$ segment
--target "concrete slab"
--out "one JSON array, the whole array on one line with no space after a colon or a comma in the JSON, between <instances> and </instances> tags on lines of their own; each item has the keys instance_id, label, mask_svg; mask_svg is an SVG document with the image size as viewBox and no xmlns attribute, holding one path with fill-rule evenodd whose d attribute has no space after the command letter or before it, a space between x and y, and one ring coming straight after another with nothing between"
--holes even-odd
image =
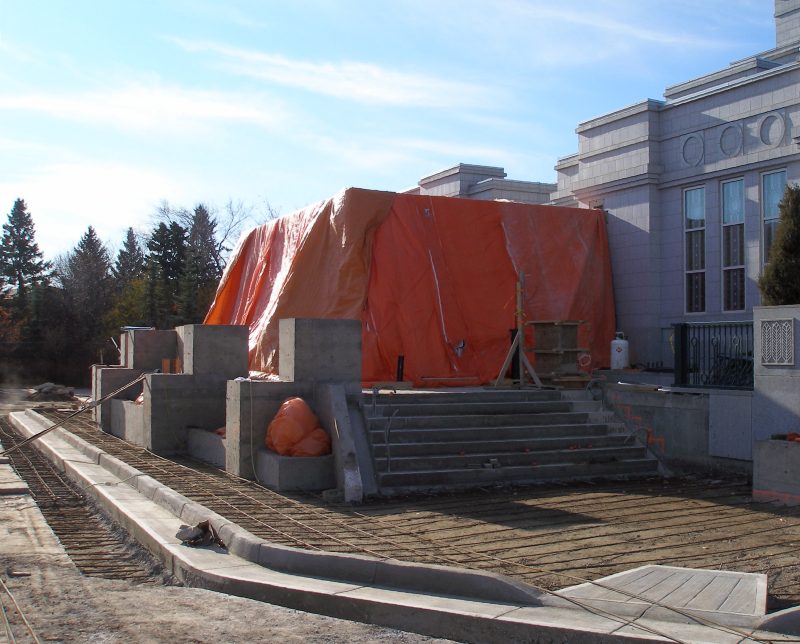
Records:
<instances>
[{"instance_id":1,"label":"concrete slab","mask_svg":"<svg viewBox=\"0 0 800 644\"><path fill-rule=\"evenodd\" d=\"M43 519L38 507L30 496L19 496L0 496L0 555L9 555L13 553L23 553L35 551L37 556L41 555L71 566L71 561L64 551L58 539Z\"/></svg>"},{"instance_id":2,"label":"concrete slab","mask_svg":"<svg viewBox=\"0 0 800 644\"><path fill-rule=\"evenodd\" d=\"M10 465L0 465L0 495L10 495L29 494L29 489L27 484L21 480Z\"/></svg>"},{"instance_id":3,"label":"concrete slab","mask_svg":"<svg viewBox=\"0 0 800 644\"><path fill-rule=\"evenodd\" d=\"M586 602L592 606L618 614L633 616L638 612L647 618L696 624L698 620L711 620L728 625L755 626L766 614L767 575L726 571L693 569L668 566L648 565L561 590L560 595Z\"/></svg>"}]
</instances>

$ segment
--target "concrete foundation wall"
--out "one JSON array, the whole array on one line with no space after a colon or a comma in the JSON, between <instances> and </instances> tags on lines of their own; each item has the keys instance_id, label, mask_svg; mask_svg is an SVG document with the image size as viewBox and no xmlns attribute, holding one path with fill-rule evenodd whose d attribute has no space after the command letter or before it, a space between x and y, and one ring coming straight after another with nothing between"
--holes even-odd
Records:
<instances>
[{"instance_id":1,"label":"concrete foundation wall","mask_svg":"<svg viewBox=\"0 0 800 644\"><path fill-rule=\"evenodd\" d=\"M248 376L248 327L241 325L184 325L176 329L177 337L178 355L182 357L183 373L195 375L213 375L225 380Z\"/></svg>"},{"instance_id":2,"label":"concrete foundation wall","mask_svg":"<svg viewBox=\"0 0 800 644\"><path fill-rule=\"evenodd\" d=\"M244 381L227 381L226 417L227 431L226 470L234 475L253 480L256 473L255 454L258 449L265 446L266 430L284 400L294 396L303 397L316 413L313 397L313 383L272 382L248 380Z\"/></svg>"},{"instance_id":3,"label":"concrete foundation wall","mask_svg":"<svg viewBox=\"0 0 800 644\"><path fill-rule=\"evenodd\" d=\"M192 457L219 467L225 468L226 456L226 440L212 431L202 429L192 428L187 431L187 453Z\"/></svg>"},{"instance_id":4,"label":"concrete foundation wall","mask_svg":"<svg viewBox=\"0 0 800 644\"><path fill-rule=\"evenodd\" d=\"M111 415L112 419L110 433L136 445L144 446L144 427L143 404L137 404L133 401L117 399L111 399Z\"/></svg>"},{"instance_id":5,"label":"concrete foundation wall","mask_svg":"<svg viewBox=\"0 0 800 644\"><path fill-rule=\"evenodd\" d=\"M143 371L161 369L163 358L173 359L178 356L177 341L177 333L173 330L136 330L126 331L121 337L121 354L122 366L139 369Z\"/></svg>"},{"instance_id":6,"label":"concrete foundation wall","mask_svg":"<svg viewBox=\"0 0 800 644\"><path fill-rule=\"evenodd\" d=\"M800 444L783 440L765 440L754 443L753 499L761 501L776 501L788 505L800 505Z\"/></svg>"},{"instance_id":7,"label":"concrete foundation wall","mask_svg":"<svg viewBox=\"0 0 800 644\"><path fill-rule=\"evenodd\" d=\"M670 470L707 472L722 471L748 474L752 468L750 462L742 458L725 457L720 450L712 448L717 443L710 437L711 409L710 398L716 396L718 392L696 393L679 393L672 391L643 390L635 386L608 384L604 389L604 402L625 424L628 431L634 432ZM747 391L740 400L749 401ZM749 422L749 415L743 424Z\"/></svg>"},{"instance_id":8,"label":"concrete foundation wall","mask_svg":"<svg viewBox=\"0 0 800 644\"><path fill-rule=\"evenodd\" d=\"M226 401L226 381L215 377L183 374L149 374L145 380L144 411L144 446L155 453L162 455L186 453L187 429L193 427L213 430L225 425Z\"/></svg>"},{"instance_id":9,"label":"concrete foundation wall","mask_svg":"<svg viewBox=\"0 0 800 644\"><path fill-rule=\"evenodd\" d=\"M256 452L256 464L257 480L266 487L279 491L325 491L336 487L334 456L330 455L318 457L289 457L279 455L261 446Z\"/></svg>"},{"instance_id":10,"label":"concrete foundation wall","mask_svg":"<svg viewBox=\"0 0 800 644\"><path fill-rule=\"evenodd\" d=\"M361 348L361 323L357 320L341 320L292 318L279 320L279 376L282 381L301 382L361 382L362 355Z\"/></svg>"},{"instance_id":11,"label":"concrete foundation wall","mask_svg":"<svg viewBox=\"0 0 800 644\"><path fill-rule=\"evenodd\" d=\"M116 366L92 365L92 395L95 400L99 400L139 377L144 371L140 369L130 369ZM112 425L112 399L100 405L92 410L94 420L105 432L110 432ZM121 393L117 398L128 400L133 400L141 394L143 389L143 383L138 383Z\"/></svg>"}]
</instances>

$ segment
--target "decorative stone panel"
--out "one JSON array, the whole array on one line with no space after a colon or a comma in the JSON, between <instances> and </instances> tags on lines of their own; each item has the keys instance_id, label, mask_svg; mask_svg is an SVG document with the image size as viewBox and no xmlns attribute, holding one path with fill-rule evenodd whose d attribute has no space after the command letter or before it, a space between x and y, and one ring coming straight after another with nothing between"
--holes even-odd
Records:
<instances>
[{"instance_id":1,"label":"decorative stone panel","mask_svg":"<svg viewBox=\"0 0 800 644\"><path fill-rule=\"evenodd\" d=\"M761 320L761 364L766 365L789 366L794 365L794 319L777 319L775 320Z\"/></svg>"}]
</instances>

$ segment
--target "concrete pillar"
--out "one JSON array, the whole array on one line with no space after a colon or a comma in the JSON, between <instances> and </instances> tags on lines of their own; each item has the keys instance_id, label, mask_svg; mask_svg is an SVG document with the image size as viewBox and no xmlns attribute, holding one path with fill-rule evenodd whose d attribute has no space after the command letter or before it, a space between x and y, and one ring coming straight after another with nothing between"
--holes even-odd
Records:
<instances>
[{"instance_id":1,"label":"concrete pillar","mask_svg":"<svg viewBox=\"0 0 800 644\"><path fill-rule=\"evenodd\" d=\"M362 353L361 348L361 323L357 320L345 320L291 318L279 320L279 376L282 381L292 382L361 382Z\"/></svg>"},{"instance_id":2,"label":"concrete pillar","mask_svg":"<svg viewBox=\"0 0 800 644\"><path fill-rule=\"evenodd\" d=\"M182 357L183 373L194 375L214 375L223 379L230 380L248 375L248 327L243 325L196 325L177 326L177 356Z\"/></svg>"},{"instance_id":3,"label":"concrete pillar","mask_svg":"<svg viewBox=\"0 0 800 644\"><path fill-rule=\"evenodd\" d=\"M161 369L162 365L162 359L167 358L172 359L177 357L177 333L173 330L137 329L126 331L121 337L121 363L124 367L146 371Z\"/></svg>"}]
</instances>

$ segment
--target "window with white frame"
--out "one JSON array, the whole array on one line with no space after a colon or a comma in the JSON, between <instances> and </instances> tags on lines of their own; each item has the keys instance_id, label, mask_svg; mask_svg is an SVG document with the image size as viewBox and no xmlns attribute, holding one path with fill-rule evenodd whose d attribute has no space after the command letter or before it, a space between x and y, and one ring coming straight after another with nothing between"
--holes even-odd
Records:
<instances>
[{"instance_id":1,"label":"window with white frame","mask_svg":"<svg viewBox=\"0 0 800 644\"><path fill-rule=\"evenodd\" d=\"M787 181L786 169L761 174L761 199L763 226L763 247L762 262L767 263L780 216L779 205L784 193Z\"/></svg>"},{"instance_id":2,"label":"window with white frame","mask_svg":"<svg viewBox=\"0 0 800 644\"><path fill-rule=\"evenodd\" d=\"M698 187L684 190L683 197L684 224L685 230L685 262L686 284L686 312L691 313L705 312L705 187Z\"/></svg>"},{"instance_id":3,"label":"window with white frame","mask_svg":"<svg viewBox=\"0 0 800 644\"><path fill-rule=\"evenodd\" d=\"M721 198L722 208L722 266L723 310L728 311L744 310L745 306L744 229L744 183L743 179L722 182Z\"/></svg>"}]
</instances>

